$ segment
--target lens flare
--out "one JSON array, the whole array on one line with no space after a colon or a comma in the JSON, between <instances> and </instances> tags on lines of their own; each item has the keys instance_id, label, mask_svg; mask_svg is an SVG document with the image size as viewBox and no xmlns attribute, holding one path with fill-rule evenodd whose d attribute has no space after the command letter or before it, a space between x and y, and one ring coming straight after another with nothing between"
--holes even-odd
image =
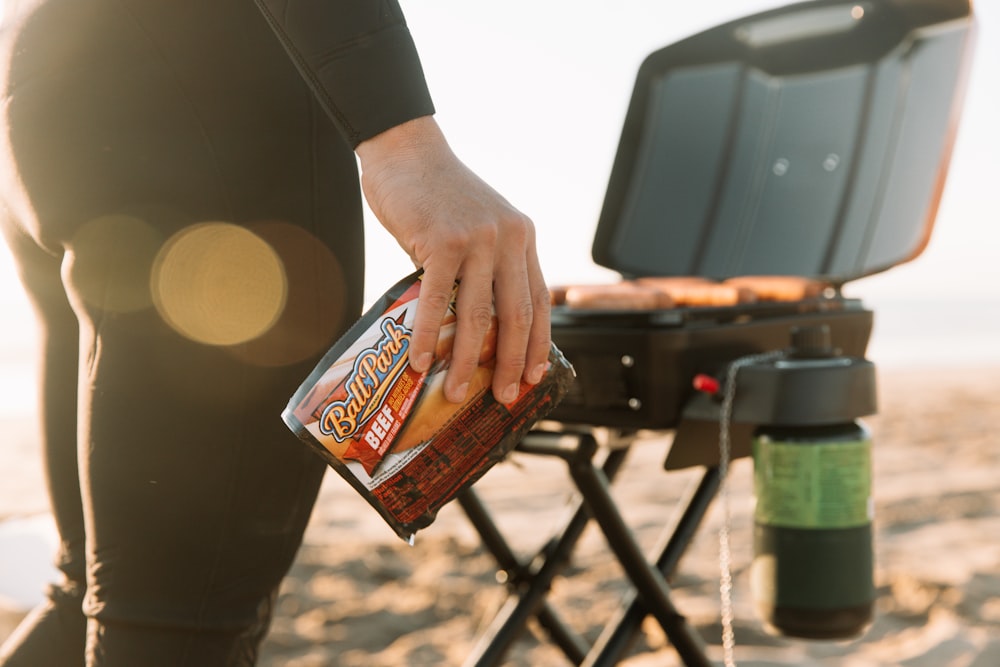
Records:
<instances>
[{"instance_id":1,"label":"lens flare","mask_svg":"<svg viewBox=\"0 0 1000 667\"><path fill-rule=\"evenodd\" d=\"M348 310L347 296L348 292L343 267L330 248L306 230L287 222L277 221L265 221L248 226L279 255L284 268L287 284L285 307L277 321L262 335L230 350L232 354L246 363L269 367L293 364L319 355L327 349L344 329Z\"/></svg>"},{"instance_id":2,"label":"lens flare","mask_svg":"<svg viewBox=\"0 0 1000 667\"><path fill-rule=\"evenodd\" d=\"M162 236L151 226L139 218L123 215L109 215L90 220L81 226L68 245L67 263L64 269L66 281L87 305L108 312L124 313L138 311L149 307L152 303L149 287L149 279L153 263L162 241Z\"/></svg>"},{"instance_id":3,"label":"lens flare","mask_svg":"<svg viewBox=\"0 0 1000 667\"><path fill-rule=\"evenodd\" d=\"M186 228L168 240L157 257L152 271L152 291L154 303L164 320L180 333L198 342L215 345L234 345L261 336L277 321L284 307L287 285L284 269L281 260L267 242L249 230L229 223L212 222L199 224Z\"/></svg>"}]
</instances>

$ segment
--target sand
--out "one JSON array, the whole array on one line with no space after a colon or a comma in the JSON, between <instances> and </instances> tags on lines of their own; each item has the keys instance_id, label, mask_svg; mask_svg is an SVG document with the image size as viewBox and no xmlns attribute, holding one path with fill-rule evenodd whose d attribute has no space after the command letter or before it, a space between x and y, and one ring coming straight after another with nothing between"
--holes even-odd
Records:
<instances>
[{"instance_id":1,"label":"sand","mask_svg":"<svg viewBox=\"0 0 1000 667\"><path fill-rule=\"evenodd\" d=\"M864 635L854 640L827 642L794 640L768 634L755 614L748 583L751 543L751 462L734 461L728 484L733 559L736 663L747 667L773 665L858 667L904 665L908 667L995 667L1000 664L1000 420L1000 368L879 371L879 414L866 420L873 432L877 603L874 622ZM412 547L400 541L340 479L329 474L301 551L283 589L260 665L267 667L367 666L460 666L507 597L491 557L485 553L457 504L445 508L434 525L418 534ZM565 520L575 498L562 463L517 454L490 472L476 487L519 554L533 553ZM21 457L22 475L6 475L0 498L0 517L9 519L0 530L0 638L6 637L22 614L32 590L11 591L12 567L38 562L49 529L31 460ZM629 588L598 531L588 530L549 597L561 616L588 640L595 640ZM650 549L699 474L694 470L666 473L661 469L670 434L659 434L636 445L614 489L641 544ZM716 501L672 581L672 601L706 640L710 658L721 661L718 543L723 504ZM519 667L571 665L531 621L503 664ZM644 667L682 665L657 625L648 619L622 666ZM24 421L10 420L1 425L10 443L31 442Z\"/></svg>"}]
</instances>

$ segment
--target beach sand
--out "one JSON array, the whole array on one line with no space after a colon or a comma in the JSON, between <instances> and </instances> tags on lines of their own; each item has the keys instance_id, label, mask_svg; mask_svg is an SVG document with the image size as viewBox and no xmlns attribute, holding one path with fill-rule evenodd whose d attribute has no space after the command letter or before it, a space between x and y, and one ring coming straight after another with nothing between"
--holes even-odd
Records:
<instances>
[{"instance_id":1,"label":"beach sand","mask_svg":"<svg viewBox=\"0 0 1000 667\"><path fill-rule=\"evenodd\" d=\"M734 587L735 661L740 666L907 667L997 667L1000 657L1000 368L879 371L879 415L866 419L873 433L877 602L873 624L862 637L847 641L822 642L787 639L766 633L755 613L747 579L752 552L752 466L746 458L733 462L728 483ZM414 547L399 540L345 483L330 472L298 558L283 587L276 615L260 664L265 667L349 667L460 666L507 597L504 586L497 582L495 563L483 549L457 504L446 506L433 526L417 534ZM488 473L475 487L520 555L532 554L566 520L575 498L563 464L517 454ZM549 598L562 617L588 640L594 641L629 589L598 531L588 529ZM641 544L651 549L700 472L694 470L665 473L661 465L669 444L669 433L636 444L614 490ZM711 659L721 662L718 532L723 523L722 503L716 500L672 580L672 601L705 639ZM45 523L44 504L30 459L21 458L22 474L6 474L0 497L0 516ZM555 667L570 664L531 621L503 664L517 667ZM648 618L622 666L661 667L682 664L656 624ZM42 544L0 536L0 566L36 561ZM2 588L18 575L0 569L0 641L25 612ZM8 420L1 426L9 443L31 443L25 420Z\"/></svg>"}]
</instances>

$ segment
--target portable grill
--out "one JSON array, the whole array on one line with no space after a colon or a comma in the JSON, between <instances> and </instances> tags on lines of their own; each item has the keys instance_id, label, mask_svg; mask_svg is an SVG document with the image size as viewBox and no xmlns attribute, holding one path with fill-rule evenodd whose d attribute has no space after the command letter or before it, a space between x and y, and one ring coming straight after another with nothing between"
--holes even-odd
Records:
<instances>
[{"instance_id":1,"label":"portable grill","mask_svg":"<svg viewBox=\"0 0 1000 667\"><path fill-rule=\"evenodd\" d=\"M561 422L630 429L671 429L677 426L683 407L694 393L692 378L699 373L717 374L729 361L753 353L788 347L793 328L827 324L837 347L850 356L863 356L872 329L873 315L859 300L843 298L839 293L792 302L761 302L722 307L687 307L645 312L580 311L558 306L553 314L553 338L574 366L578 379L553 416Z\"/></svg>"},{"instance_id":2,"label":"portable grill","mask_svg":"<svg viewBox=\"0 0 1000 667\"><path fill-rule=\"evenodd\" d=\"M828 286L822 293L799 300L636 310L553 307L552 337L578 372L575 386L551 416L552 423L530 434L518 447L524 453L564 458L582 499L573 520L534 557L522 559L513 553L474 490L459 496L462 506L506 575L511 600L484 635L467 665L497 665L530 618L535 616L574 665L615 665L646 614L655 616L686 665L709 665L701 640L672 605L667 581L720 486L718 404L697 393L691 382L699 374L720 377L733 361L750 354L788 349L795 331L822 326L844 358L863 359L872 328L873 312L840 291L846 283L914 259L929 240L959 118L975 23L968 0L820 0L789 5L721 25L650 54L638 72L593 245L593 259L628 280L651 276L697 276L719 281L746 275L804 276ZM651 559L642 553L607 489L638 431L674 431L666 469L705 466L703 480ZM588 521L597 522L637 591L593 646L562 622L545 597ZM732 457L746 455L756 415L737 387ZM852 417L874 412L874 374L867 369L852 387ZM602 446L601 437L610 433L611 446Z\"/></svg>"}]
</instances>

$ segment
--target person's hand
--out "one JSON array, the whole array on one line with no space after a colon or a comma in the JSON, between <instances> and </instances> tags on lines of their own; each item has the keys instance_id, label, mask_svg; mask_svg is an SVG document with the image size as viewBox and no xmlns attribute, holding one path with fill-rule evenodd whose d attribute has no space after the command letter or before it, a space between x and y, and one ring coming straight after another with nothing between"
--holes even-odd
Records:
<instances>
[{"instance_id":1,"label":"person's hand","mask_svg":"<svg viewBox=\"0 0 1000 667\"><path fill-rule=\"evenodd\" d=\"M434 119L428 116L409 121L363 142L355 149L361 161L363 191L373 213L423 271L421 291L410 344L411 364L419 373L428 370L433 363L435 347L456 279L460 281L457 297L457 327L445 388L447 399L458 402L464 399L470 379L478 366L481 346L496 312L497 326L496 359L492 389L499 402L508 403L516 397L520 380L536 385L542 377L550 348L549 296L538 261L533 223L466 167L452 152Z\"/></svg>"}]
</instances>

